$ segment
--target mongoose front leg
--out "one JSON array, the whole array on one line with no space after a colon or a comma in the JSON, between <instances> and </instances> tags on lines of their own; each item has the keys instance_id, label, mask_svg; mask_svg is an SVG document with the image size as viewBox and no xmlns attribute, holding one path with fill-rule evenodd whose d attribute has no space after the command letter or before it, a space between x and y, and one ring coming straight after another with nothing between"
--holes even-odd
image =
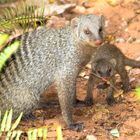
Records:
<instances>
[{"instance_id":1,"label":"mongoose front leg","mask_svg":"<svg viewBox=\"0 0 140 140\"><path fill-rule=\"evenodd\" d=\"M93 96L92 92L93 90L94 84L96 77L92 74L90 74L87 87L87 95L85 99L86 100L84 100L86 105L89 106L93 105Z\"/></svg>"},{"instance_id":2,"label":"mongoose front leg","mask_svg":"<svg viewBox=\"0 0 140 140\"><path fill-rule=\"evenodd\" d=\"M119 69L119 73L122 81L123 87L124 92L128 92L130 90L129 83L129 78L126 70L125 67L120 67Z\"/></svg>"},{"instance_id":3,"label":"mongoose front leg","mask_svg":"<svg viewBox=\"0 0 140 140\"><path fill-rule=\"evenodd\" d=\"M115 84L114 80L115 82L114 78L113 76L110 82L110 86L108 88L108 94L106 98L107 103L109 104L107 105L113 105L115 103L114 94L114 82Z\"/></svg>"},{"instance_id":4,"label":"mongoose front leg","mask_svg":"<svg viewBox=\"0 0 140 140\"><path fill-rule=\"evenodd\" d=\"M73 76L68 74L67 75L63 73L61 74L60 74L56 81L57 88L58 92L58 96L60 105L62 111L62 115L65 121L69 128L70 129L76 131L80 131L82 128L82 124L74 123L72 117L73 102L73 98L75 97L74 93L75 94L76 87L75 82L76 84L76 77L73 78Z\"/></svg>"}]
</instances>

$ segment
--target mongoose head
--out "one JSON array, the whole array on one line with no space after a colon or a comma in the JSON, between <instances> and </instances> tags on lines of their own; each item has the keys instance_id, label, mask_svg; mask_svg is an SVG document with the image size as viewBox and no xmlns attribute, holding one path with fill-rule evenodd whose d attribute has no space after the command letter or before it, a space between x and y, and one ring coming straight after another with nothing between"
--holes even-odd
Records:
<instances>
[{"instance_id":1,"label":"mongoose head","mask_svg":"<svg viewBox=\"0 0 140 140\"><path fill-rule=\"evenodd\" d=\"M104 79L109 80L113 75L114 77L115 72L116 74L115 68L116 64L116 60L115 59L111 59L110 61L103 59L101 59L92 64L92 71L95 75Z\"/></svg>"},{"instance_id":2,"label":"mongoose head","mask_svg":"<svg viewBox=\"0 0 140 140\"><path fill-rule=\"evenodd\" d=\"M82 41L82 43L91 45L96 46L101 45L103 41L104 35L104 28L105 20L104 16L99 16L91 14L87 14L89 15L83 15L77 18L78 17L74 18L71 22L71 26L73 27L74 33L76 36L76 37L81 44Z\"/></svg>"}]
</instances>

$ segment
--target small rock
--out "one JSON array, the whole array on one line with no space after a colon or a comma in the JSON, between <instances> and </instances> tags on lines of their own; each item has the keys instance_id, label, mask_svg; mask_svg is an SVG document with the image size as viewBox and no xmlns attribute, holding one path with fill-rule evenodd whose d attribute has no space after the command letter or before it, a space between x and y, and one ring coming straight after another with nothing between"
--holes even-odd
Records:
<instances>
[{"instance_id":1,"label":"small rock","mask_svg":"<svg viewBox=\"0 0 140 140\"><path fill-rule=\"evenodd\" d=\"M140 44L140 39L138 39L137 38L136 43Z\"/></svg>"},{"instance_id":2,"label":"small rock","mask_svg":"<svg viewBox=\"0 0 140 140\"><path fill-rule=\"evenodd\" d=\"M88 80L89 78L89 76L84 76L84 79Z\"/></svg>"},{"instance_id":3,"label":"small rock","mask_svg":"<svg viewBox=\"0 0 140 140\"><path fill-rule=\"evenodd\" d=\"M76 6L72 11L79 14L84 14L86 12L86 8L82 6Z\"/></svg>"},{"instance_id":4,"label":"small rock","mask_svg":"<svg viewBox=\"0 0 140 140\"><path fill-rule=\"evenodd\" d=\"M128 28L127 28L123 30L126 32L128 32Z\"/></svg>"},{"instance_id":5,"label":"small rock","mask_svg":"<svg viewBox=\"0 0 140 140\"><path fill-rule=\"evenodd\" d=\"M93 135L87 135L86 139L89 140L97 140L97 138Z\"/></svg>"},{"instance_id":6,"label":"small rock","mask_svg":"<svg viewBox=\"0 0 140 140\"><path fill-rule=\"evenodd\" d=\"M135 37L129 37L127 41L129 43L131 43L137 40L136 39Z\"/></svg>"},{"instance_id":7,"label":"small rock","mask_svg":"<svg viewBox=\"0 0 140 140\"><path fill-rule=\"evenodd\" d=\"M108 27L109 25L109 20L106 20L105 23L105 27Z\"/></svg>"},{"instance_id":8,"label":"small rock","mask_svg":"<svg viewBox=\"0 0 140 140\"><path fill-rule=\"evenodd\" d=\"M91 69L91 64L87 64L86 67L87 68Z\"/></svg>"},{"instance_id":9,"label":"small rock","mask_svg":"<svg viewBox=\"0 0 140 140\"><path fill-rule=\"evenodd\" d=\"M123 21L121 25L123 27L127 27L128 25L127 21Z\"/></svg>"},{"instance_id":10,"label":"small rock","mask_svg":"<svg viewBox=\"0 0 140 140\"><path fill-rule=\"evenodd\" d=\"M118 43L124 43L126 40L123 38L117 38L116 41Z\"/></svg>"},{"instance_id":11,"label":"small rock","mask_svg":"<svg viewBox=\"0 0 140 140\"><path fill-rule=\"evenodd\" d=\"M87 132L86 128L85 130L84 128L83 132Z\"/></svg>"},{"instance_id":12,"label":"small rock","mask_svg":"<svg viewBox=\"0 0 140 140\"><path fill-rule=\"evenodd\" d=\"M84 77L86 74L86 72L81 72L79 75L79 76Z\"/></svg>"},{"instance_id":13,"label":"small rock","mask_svg":"<svg viewBox=\"0 0 140 140\"><path fill-rule=\"evenodd\" d=\"M138 61L140 61L140 57L139 57L135 59Z\"/></svg>"},{"instance_id":14,"label":"small rock","mask_svg":"<svg viewBox=\"0 0 140 140\"><path fill-rule=\"evenodd\" d=\"M94 7L90 7L92 8L87 8L87 12L88 14L92 14L97 12L97 9L96 11Z\"/></svg>"}]
</instances>

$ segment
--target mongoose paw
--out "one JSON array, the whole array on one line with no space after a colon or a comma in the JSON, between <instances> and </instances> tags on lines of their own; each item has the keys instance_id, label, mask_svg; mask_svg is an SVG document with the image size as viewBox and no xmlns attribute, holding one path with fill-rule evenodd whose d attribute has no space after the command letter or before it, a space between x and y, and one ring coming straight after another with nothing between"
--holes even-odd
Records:
<instances>
[{"instance_id":1,"label":"mongoose paw","mask_svg":"<svg viewBox=\"0 0 140 140\"><path fill-rule=\"evenodd\" d=\"M98 84L97 87L99 89L105 89L109 87L109 83L108 85L105 81L104 83Z\"/></svg>"},{"instance_id":2,"label":"mongoose paw","mask_svg":"<svg viewBox=\"0 0 140 140\"><path fill-rule=\"evenodd\" d=\"M72 123L69 127L69 129L73 130L74 131L80 132L83 128L83 124L81 123L74 123L73 125Z\"/></svg>"},{"instance_id":3,"label":"mongoose paw","mask_svg":"<svg viewBox=\"0 0 140 140\"><path fill-rule=\"evenodd\" d=\"M91 99L86 98L84 101L86 106L90 106L93 105L93 99L89 98Z\"/></svg>"},{"instance_id":4,"label":"mongoose paw","mask_svg":"<svg viewBox=\"0 0 140 140\"><path fill-rule=\"evenodd\" d=\"M125 87L123 87L124 93L126 93L132 90L131 89L131 88L127 86Z\"/></svg>"},{"instance_id":5,"label":"mongoose paw","mask_svg":"<svg viewBox=\"0 0 140 140\"><path fill-rule=\"evenodd\" d=\"M85 106L85 105L84 101L83 101L76 99L76 100L73 104L74 107L81 107Z\"/></svg>"},{"instance_id":6,"label":"mongoose paw","mask_svg":"<svg viewBox=\"0 0 140 140\"><path fill-rule=\"evenodd\" d=\"M22 120L26 120L24 121L31 120L35 120L37 118L31 113L27 113L29 114L25 114L22 118Z\"/></svg>"},{"instance_id":7,"label":"mongoose paw","mask_svg":"<svg viewBox=\"0 0 140 140\"><path fill-rule=\"evenodd\" d=\"M112 105L116 102L115 101L114 97L107 97L106 100L108 105Z\"/></svg>"},{"instance_id":8,"label":"mongoose paw","mask_svg":"<svg viewBox=\"0 0 140 140\"><path fill-rule=\"evenodd\" d=\"M50 100L52 101L44 102L44 101L39 103L38 108L48 108L56 106L60 105L59 104L59 102L54 100Z\"/></svg>"}]
</instances>

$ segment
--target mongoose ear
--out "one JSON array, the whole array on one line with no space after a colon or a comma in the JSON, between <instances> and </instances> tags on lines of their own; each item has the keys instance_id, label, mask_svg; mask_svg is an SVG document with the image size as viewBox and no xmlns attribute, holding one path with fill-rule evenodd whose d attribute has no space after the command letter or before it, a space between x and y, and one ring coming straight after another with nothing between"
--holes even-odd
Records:
<instances>
[{"instance_id":1,"label":"mongoose ear","mask_svg":"<svg viewBox=\"0 0 140 140\"><path fill-rule=\"evenodd\" d=\"M112 58L110 61L111 64L115 67L117 63L116 59Z\"/></svg>"},{"instance_id":2,"label":"mongoose ear","mask_svg":"<svg viewBox=\"0 0 140 140\"><path fill-rule=\"evenodd\" d=\"M101 21L103 28L105 25L105 16L101 15L100 16Z\"/></svg>"},{"instance_id":3,"label":"mongoose ear","mask_svg":"<svg viewBox=\"0 0 140 140\"><path fill-rule=\"evenodd\" d=\"M77 27L78 23L78 18L77 17L71 20L71 25L73 28Z\"/></svg>"}]
</instances>

